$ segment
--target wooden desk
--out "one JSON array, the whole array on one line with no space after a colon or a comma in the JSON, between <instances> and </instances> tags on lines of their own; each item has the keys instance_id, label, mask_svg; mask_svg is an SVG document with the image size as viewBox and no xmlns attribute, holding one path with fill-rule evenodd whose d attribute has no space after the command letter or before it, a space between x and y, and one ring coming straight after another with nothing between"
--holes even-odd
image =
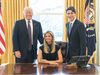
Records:
<instances>
[{"instance_id":1,"label":"wooden desk","mask_svg":"<svg viewBox=\"0 0 100 75\"><path fill-rule=\"evenodd\" d=\"M60 74L64 75L68 74L66 75L70 74L72 75L75 74L80 74L78 75L83 74L88 74L86 75L90 74L94 74L92 75L97 74L99 75L100 74L98 70L94 65L95 64L90 64L90 67L84 68L80 68L68 70L63 67L67 64L66 63L60 64L57 66L45 64L31 64L33 63L25 64L27 63L22 64L18 63L20 64L9 64L5 66L1 67L0 68L2 68L0 71L1 74L0 75L2 74L6 75L10 74L10 75L14 74L12 75L19 75L23 74L24 75L28 75L33 74L31 75L35 74L39 74L37 75L42 74L55 74L62 75Z\"/></svg>"}]
</instances>

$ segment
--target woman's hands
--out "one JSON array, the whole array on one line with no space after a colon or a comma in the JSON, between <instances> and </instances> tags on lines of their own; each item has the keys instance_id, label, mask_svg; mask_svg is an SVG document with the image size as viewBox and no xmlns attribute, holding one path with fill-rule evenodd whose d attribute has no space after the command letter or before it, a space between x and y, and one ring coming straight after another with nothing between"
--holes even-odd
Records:
<instances>
[{"instance_id":1,"label":"woman's hands","mask_svg":"<svg viewBox=\"0 0 100 75\"><path fill-rule=\"evenodd\" d=\"M53 61L49 61L45 59L43 59L42 58L41 63L48 63L53 65L57 65L59 64Z\"/></svg>"}]
</instances>

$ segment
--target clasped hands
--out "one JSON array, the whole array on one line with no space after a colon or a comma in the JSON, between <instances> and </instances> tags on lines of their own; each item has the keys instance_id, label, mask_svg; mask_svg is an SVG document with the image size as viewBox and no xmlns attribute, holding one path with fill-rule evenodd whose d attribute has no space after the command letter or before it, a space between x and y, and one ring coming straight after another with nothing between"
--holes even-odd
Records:
<instances>
[{"instance_id":1,"label":"clasped hands","mask_svg":"<svg viewBox=\"0 0 100 75\"><path fill-rule=\"evenodd\" d=\"M42 59L41 62L46 63L48 63L52 65L58 65L58 63L51 61L47 61L46 59Z\"/></svg>"}]
</instances>

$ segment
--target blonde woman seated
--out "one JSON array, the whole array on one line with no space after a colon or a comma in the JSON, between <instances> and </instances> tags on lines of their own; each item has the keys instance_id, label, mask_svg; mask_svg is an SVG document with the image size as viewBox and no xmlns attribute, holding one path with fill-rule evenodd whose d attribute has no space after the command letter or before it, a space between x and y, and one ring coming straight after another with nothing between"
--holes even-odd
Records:
<instances>
[{"instance_id":1,"label":"blonde woman seated","mask_svg":"<svg viewBox=\"0 0 100 75\"><path fill-rule=\"evenodd\" d=\"M38 63L43 63L56 64L64 62L63 61L63 60L60 47L56 44L55 45L54 39L54 35L51 31L47 31L44 35L44 43L39 49L39 53L37 59Z\"/></svg>"}]
</instances>

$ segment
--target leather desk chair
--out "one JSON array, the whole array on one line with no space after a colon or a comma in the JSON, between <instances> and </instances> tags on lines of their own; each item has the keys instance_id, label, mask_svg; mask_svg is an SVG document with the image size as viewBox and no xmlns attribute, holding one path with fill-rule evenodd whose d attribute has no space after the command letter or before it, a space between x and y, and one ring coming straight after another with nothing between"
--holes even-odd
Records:
<instances>
[{"instance_id":1,"label":"leather desk chair","mask_svg":"<svg viewBox=\"0 0 100 75\"><path fill-rule=\"evenodd\" d=\"M67 52L67 41L56 41L54 42L60 46L63 58L63 63L66 63L67 61L67 54L66 56Z\"/></svg>"}]
</instances>

